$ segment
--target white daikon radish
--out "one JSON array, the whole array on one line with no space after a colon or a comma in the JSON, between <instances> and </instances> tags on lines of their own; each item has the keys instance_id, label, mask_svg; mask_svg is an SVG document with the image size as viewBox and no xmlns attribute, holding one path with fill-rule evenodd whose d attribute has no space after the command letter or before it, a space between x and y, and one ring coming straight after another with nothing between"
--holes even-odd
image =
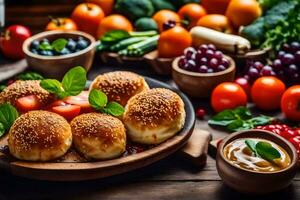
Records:
<instances>
[{"instance_id":1,"label":"white daikon radish","mask_svg":"<svg viewBox=\"0 0 300 200\"><path fill-rule=\"evenodd\" d=\"M190 30L193 42L193 46L198 46L202 44L213 44L219 49L230 53L237 54L244 54L248 52L251 48L251 46L250 42L246 39L242 37L235 35L223 33L215 30L199 26L196 26Z\"/></svg>"}]
</instances>

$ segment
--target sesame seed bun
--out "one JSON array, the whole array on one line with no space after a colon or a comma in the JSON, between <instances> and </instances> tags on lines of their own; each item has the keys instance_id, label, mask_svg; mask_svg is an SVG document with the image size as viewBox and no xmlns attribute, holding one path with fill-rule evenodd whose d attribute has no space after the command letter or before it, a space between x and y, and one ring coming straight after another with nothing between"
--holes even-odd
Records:
<instances>
[{"instance_id":1,"label":"sesame seed bun","mask_svg":"<svg viewBox=\"0 0 300 200\"><path fill-rule=\"evenodd\" d=\"M31 111L20 116L14 123L9 132L8 144L10 152L13 156L17 158L22 160L33 161L45 161L52 160L58 158L62 156L67 152L70 147L72 143L72 134L70 126L68 122L64 118L57 114L46 111Z\"/></svg>"},{"instance_id":2,"label":"sesame seed bun","mask_svg":"<svg viewBox=\"0 0 300 200\"><path fill-rule=\"evenodd\" d=\"M90 87L90 89L98 89L104 92L108 97L109 101L115 101L119 103L124 106L126 105L128 100L133 96L141 92L149 89L149 87L143 77L131 72L121 71L117 71L115 72L111 72L100 75L97 77L95 79L92 83Z\"/></svg>"},{"instance_id":3,"label":"sesame seed bun","mask_svg":"<svg viewBox=\"0 0 300 200\"><path fill-rule=\"evenodd\" d=\"M181 130L184 124L186 115L185 113L184 104L180 96L168 89L156 88L141 93L131 98L125 108L125 112L123 116L123 121L127 129L128 134L132 141L145 144L158 144L166 140L176 134L180 130Z\"/></svg>"},{"instance_id":4,"label":"sesame seed bun","mask_svg":"<svg viewBox=\"0 0 300 200\"><path fill-rule=\"evenodd\" d=\"M75 148L88 159L110 159L118 157L125 151L126 141L126 131L124 126L122 122L118 119L114 117L108 115L97 113L90 113L86 114L83 114L74 118L71 122L71 127L73 135L73 139Z\"/></svg>"},{"instance_id":5,"label":"sesame seed bun","mask_svg":"<svg viewBox=\"0 0 300 200\"><path fill-rule=\"evenodd\" d=\"M40 86L40 81L38 80L27 80L25 81L19 80L6 87L0 94L0 104L7 102L12 103L10 104L15 105L18 98L19 98L31 95L36 95L36 96L39 100L42 106L48 105L47 104L51 101L52 101L54 97L47 91Z\"/></svg>"}]
</instances>

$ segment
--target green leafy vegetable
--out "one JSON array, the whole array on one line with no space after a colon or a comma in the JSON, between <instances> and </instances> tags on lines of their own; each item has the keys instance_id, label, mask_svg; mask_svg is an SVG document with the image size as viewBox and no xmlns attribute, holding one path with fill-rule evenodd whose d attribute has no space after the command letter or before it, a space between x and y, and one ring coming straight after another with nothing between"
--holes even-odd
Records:
<instances>
[{"instance_id":1,"label":"green leafy vegetable","mask_svg":"<svg viewBox=\"0 0 300 200\"><path fill-rule=\"evenodd\" d=\"M8 103L3 103L5 104L0 105L0 137L4 135L4 133L8 131L13 124L16 119L17 119L19 115L16 109L12 105Z\"/></svg>"},{"instance_id":2,"label":"green leafy vegetable","mask_svg":"<svg viewBox=\"0 0 300 200\"><path fill-rule=\"evenodd\" d=\"M51 45L52 45L53 49L58 52L60 52L64 49L68 42L67 40L63 38L59 38L59 39L54 40Z\"/></svg>"},{"instance_id":3,"label":"green leafy vegetable","mask_svg":"<svg viewBox=\"0 0 300 200\"><path fill-rule=\"evenodd\" d=\"M0 92L4 90L7 86L5 85L0 85Z\"/></svg>"},{"instance_id":4,"label":"green leafy vegetable","mask_svg":"<svg viewBox=\"0 0 300 200\"><path fill-rule=\"evenodd\" d=\"M256 149L256 145L255 147L256 143L252 140L248 139L244 141L246 142L245 143L250 150L256 155L257 155Z\"/></svg>"},{"instance_id":5,"label":"green leafy vegetable","mask_svg":"<svg viewBox=\"0 0 300 200\"><path fill-rule=\"evenodd\" d=\"M103 113L109 114L115 116L121 116L124 112L124 107L118 103L116 102L108 102L108 98L107 98L106 94L99 90L94 89L90 91L89 96L89 102L92 107L97 110Z\"/></svg>"},{"instance_id":6,"label":"green leafy vegetable","mask_svg":"<svg viewBox=\"0 0 300 200\"><path fill-rule=\"evenodd\" d=\"M256 126L268 124L273 120L271 117L265 116L262 115L257 117L253 117L249 109L245 107L239 107L233 110L225 110L221 112L214 116L208 121L209 125L213 125L223 127L227 130L231 132L251 129L256 127Z\"/></svg>"},{"instance_id":7,"label":"green leafy vegetable","mask_svg":"<svg viewBox=\"0 0 300 200\"><path fill-rule=\"evenodd\" d=\"M130 35L127 31L119 30L112 30L114 31L110 31L105 34L102 38L100 38L101 41L105 43L112 43L117 42L121 40L126 39L130 37Z\"/></svg>"},{"instance_id":8,"label":"green leafy vegetable","mask_svg":"<svg viewBox=\"0 0 300 200\"><path fill-rule=\"evenodd\" d=\"M57 81L59 80L53 79L45 79L41 81L40 86L51 93L55 94L57 97L61 99L68 96L75 96L77 95L84 90L86 83L87 80L86 75L86 70L79 66L73 68L67 72L63 78L62 82Z\"/></svg>"},{"instance_id":9,"label":"green leafy vegetable","mask_svg":"<svg viewBox=\"0 0 300 200\"><path fill-rule=\"evenodd\" d=\"M51 44L44 42L40 44L38 48L38 49L43 50L53 50L53 48Z\"/></svg>"},{"instance_id":10,"label":"green leafy vegetable","mask_svg":"<svg viewBox=\"0 0 300 200\"><path fill-rule=\"evenodd\" d=\"M255 146L257 154L262 158L269 161L273 161L273 160L281 157L281 155L278 150L273 147L270 143L266 142L259 141Z\"/></svg>"},{"instance_id":11,"label":"green leafy vegetable","mask_svg":"<svg viewBox=\"0 0 300 200\"><path fill-rule=\"evenodd\" d=\"M18 80L43 80L44 78L43 76L35 72L27 72L19 74L16 78Z\"/></svg>"}]
</instances>

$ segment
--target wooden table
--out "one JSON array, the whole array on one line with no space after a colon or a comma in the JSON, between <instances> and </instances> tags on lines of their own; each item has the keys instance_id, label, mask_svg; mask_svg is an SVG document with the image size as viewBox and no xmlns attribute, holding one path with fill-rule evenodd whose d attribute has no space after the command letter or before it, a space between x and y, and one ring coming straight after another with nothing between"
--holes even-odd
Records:
<instances>
[{"instance_id":1,"label":"wooden table","mask_svg":"<svg viewBox=\"0 0 300 200\"><path fill-rule=\"evenodd\" d=\"M121 175L105 179L92 181L59 183L55 182L35 181L13 176L6 172L0 171L0 200L15 199L33 200L38 199L48 200L53 199L75 200L79 199L86 200L110 199L131 200L165 199L169 200L198 199L204 200L225 199L233 200L238 199L244 200L249 199L261 199L266 200L283 199L287 200L300 198L300 180L298 175L292 185L283 191L273 194L265 196L252 196L240 194L224 185L220 179L216 170L215 160L209 156L207 164L203 169L196 168L175 154L165 159L145 168ZM93 67L89 74L89 78L92 79L99 73L116 70L128 70L137 72L144 75L153 77L173 85L175 84L167 77L160 77L156 75L149 69L145 66L123 67L105 67L98 64ZM208 130L213 134L214 139L226 136L227 133L211 129L205 120L197 120L195 127ZM208 109L209 114L213 113L208 107L208 100L203 99L201 100L191 100L196 108L200 106Z\"/></svg>"}]
</instances>

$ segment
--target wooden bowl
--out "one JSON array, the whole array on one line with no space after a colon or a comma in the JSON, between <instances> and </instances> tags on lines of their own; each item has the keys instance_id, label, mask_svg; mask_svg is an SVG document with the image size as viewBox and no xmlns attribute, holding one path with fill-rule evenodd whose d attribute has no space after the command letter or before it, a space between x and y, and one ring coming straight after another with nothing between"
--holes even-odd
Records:
<instances>
[{"instance_id":1,"label":"wooden bowl","mask_svg":"<svg viewBox=\"0 0 300 200\"><path fill-rule=\"evenodd\" d=\"M15 175L39 180L58 181L75 181L96 179L115 175L123 173L149 165L164 158L177 151L187 142L193 132L195 121L195 116L193 107L187 96L176 89L162 82L146 77L145 78L146 81L151 88L166 88L175 91L182 99L185 105L186 117L184 126L178 133L164 142L158 145L152 146L146 150L139 153L128 155L124 155L116 159L100 161L87 161L72 148L68 153L61 158L57 160L46 162L30 162L17 160L10 155L7 146L7 136L0 138L0 169L5 169Z\"/></svg>"},{"instance_id":2,"label":"wooden bowl","mask_svg":"<svg viewBox=\"0 0 300 200\"><path fill-rule=\"evenodd\" d=\"M224 183L230 187L238 191L243 193L256 194L262 194L271 193L285 188L290 185L297 172L298 168L298 158L297 153L293 145L280 136L268 131L253 129L255 130L250 130L234 133L229 136L224 140L221 143L218 147L217 154L216 163L218 172ZM273 142L277 144L287 151L291 159L291 165L287 168L277 172L256 172L249 170L240 168L236 166L231 163L224 157L223 152L225 146L231 142L240 138L259 138L268 140Z\"/></svg>"},{"instance_id":3,"label":"wooden bowl","mask_svg":"<svg viewBox=\"0 0 300 200\"><path fill-rule=\"evenodd\" d=\"M157 74L162 75L171 75L172 73L172 63L174 59L175 58L159 58L158 55L158 51L156 50L145 55L144 57L146 61L152 68Z\"/></svg>"},{"instance_id":4,"label":"wooden bowl","mask_svg":"<svg viewBox=\"0 0 300 200\"><path fill-rule=\"evenodd\" d=\"M80 66L84 67L88 71L92 64L95 52L96 43L94 38L90 35L86 33L78 31L47 31L35 35L27 39L23 44L23 49L28 65L33 69L42 73L47 77L52 78L60 78L71 68L76 66ZM71 38L76 39L80 36L84 38L89 41L90 45L86 48L78 52L72 53L67 55L51 56L44 56L35 54L31 52L29 48L32 41L37 40L41 40L47 38L50 42L58 38Z\"/></svg>"},{"instance_id":5,"label":"wooden bowl","mask_svg":"<svg viewBox=\"0 0 300 200\"><path fill-rule=\"evenodd\" d=\"M230 82L234 80L236 67L235 68L235 63L231 57L225 56L230 62L230 66L225 70L220 72L210 73L204 73L192 72L185 70L181 69L178 65L179 57L174 60L172 66L172 76L174 81L180 89L181 90L187 94L192 97L203 98L209 97L214 88L219 84L225 82Z\"/></svg>"}]
</instances>

